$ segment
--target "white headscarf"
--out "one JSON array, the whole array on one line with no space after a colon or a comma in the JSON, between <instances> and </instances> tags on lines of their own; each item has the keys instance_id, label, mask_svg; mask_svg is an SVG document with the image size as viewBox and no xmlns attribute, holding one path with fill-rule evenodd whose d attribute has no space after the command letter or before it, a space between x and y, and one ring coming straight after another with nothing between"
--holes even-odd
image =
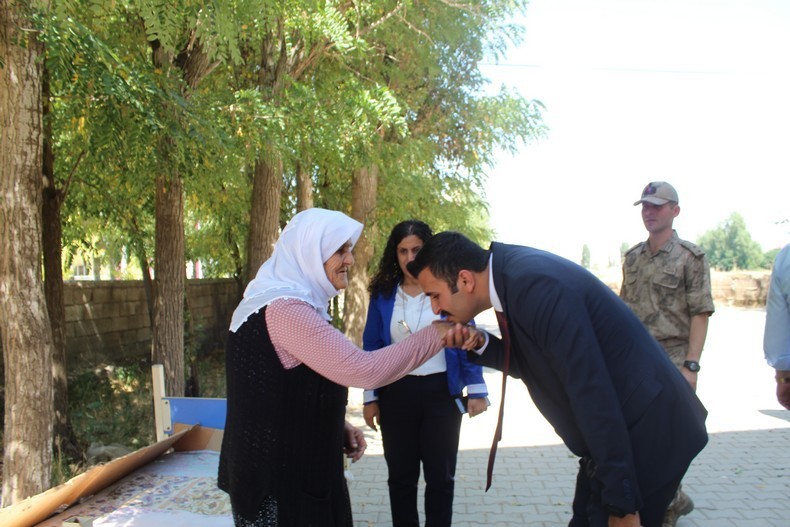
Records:
<instances>
[{"instance_id":1,"label":"white headscarf","mask_svg":"<svg viewBox=\"0 0 790 527\"><path fill-rule=\"evenodd\" d=\"M296 214L285 227L275 245L271 257L260 267L255 278L248 284L242 300L233 313L230 330L235 332L249 316L279 298L295 298L310 303L326 320L330 318L327 308L330 299L339 293L326 276L324 263L347 242L354 246L361 234L363 224L339 212L318 208L311 208Z\"/></svg>"}]
</instances>

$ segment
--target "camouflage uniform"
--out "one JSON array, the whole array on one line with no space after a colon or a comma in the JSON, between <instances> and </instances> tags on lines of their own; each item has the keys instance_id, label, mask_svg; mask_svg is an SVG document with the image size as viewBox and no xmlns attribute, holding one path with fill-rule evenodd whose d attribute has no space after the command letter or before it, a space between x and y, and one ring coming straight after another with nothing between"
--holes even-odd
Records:
<instances>
[{"instance_id":1,"label":"camouflage uniform","mask_svg":"<svg viewBox=\"0 0 790 527\"><path fill-rule=\"evenodd\" d=\"M655 255L651 254L648 242L640 242L626 253L623 268L623 280L620 295L664 348L678 369L683 366L688 350L691 318L696 315L714 312L711 290L709 266L702 250L693 243L683 240L673 230L673 235Z\"/></svg>"}]
</instances>

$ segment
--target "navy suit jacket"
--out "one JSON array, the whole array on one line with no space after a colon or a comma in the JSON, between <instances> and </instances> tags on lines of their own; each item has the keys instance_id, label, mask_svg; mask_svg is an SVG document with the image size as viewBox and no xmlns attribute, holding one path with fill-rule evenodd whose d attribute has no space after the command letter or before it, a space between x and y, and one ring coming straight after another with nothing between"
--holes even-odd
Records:
<instances>
[{"instance_id":1,"label":"navy suit jacket","mask_svg":"<svg viewBox=\"0 0 790 527\"><path fill-rule=\"evenodd\" d=\"M579 265L550 253L526 247L493 243L491 247L494 286L503 306L511 338L510 375L523 380L535 404L574 454L592 458L596 467L595 477L602 483L602 502L627 511L640 510L642 498L682 475L707 442L705 423L707 412L689 385L642 323L619 297L597 278ZM503 342L493 337L478 362L501 370L503 365Z\"/></svg>"}]
</instances>

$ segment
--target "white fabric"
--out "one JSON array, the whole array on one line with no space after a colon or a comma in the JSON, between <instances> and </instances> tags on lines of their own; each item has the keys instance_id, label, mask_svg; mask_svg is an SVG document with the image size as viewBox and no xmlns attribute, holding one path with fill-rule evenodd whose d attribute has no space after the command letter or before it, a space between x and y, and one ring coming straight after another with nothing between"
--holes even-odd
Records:
<instances>
[{"instance_id":1,"label":"white fabric","mask_svg":"<svg viewBox=\"0 0 790 527\"><path fill-rule=\"evenodd\" d=\"M401 286L397 287L390 328L392 343L398 343L404 340L411 334L431 324L433 320L437 320L441 317L433 313L430 301L423 292L413 297L404 292ZM438 353L408 374L412 375L423 376L447 371L445 353ZM410 331L400 322L405 321Z\"/></svg>"},{"instance_id":2,"label":"white fabric","mask_svg":"<svg viewBox=\"0 0 790 527\"><path fill-rule=\"evenodd\" d=\"M233 313L230 330L235 332L249 316L279 298L296 298L313 306L324 319L330 319L327 308L330 299L340 293L329 281L323 266L326 261L347 242L354 246L361 235L363 224L339 212L312 207L295 215L285 227L275 245L271 257L260 267L255 278L248 284L242 300Z\"/></svg>"},{"instance_id":3,"label":"white fabric","mask_svg":"<svg viewBox=\"0 0 790 527\"><path fill-rule=\"evenodd\" d=\"M494 310L498 312L503 312L503 307L494 285L493 272L493 251L489 258L488 267L489 287L489 291L490 301Z\"/></svg>"},{"instance_id":4,"label":"white fabric","mask_svg":"<svg viewBox=\"0 0 790 527\"><path fill-rule=\"evenodd\" d=\"M493 271L493 251L489 258L488 269L489 296L492 307L496 312L503 313L503 306L494 286ZM479 348L471 350L480 356L487 348L490 338L488 332L483 332L485 339L484 344Z\"/></svg>"}]
</instances>

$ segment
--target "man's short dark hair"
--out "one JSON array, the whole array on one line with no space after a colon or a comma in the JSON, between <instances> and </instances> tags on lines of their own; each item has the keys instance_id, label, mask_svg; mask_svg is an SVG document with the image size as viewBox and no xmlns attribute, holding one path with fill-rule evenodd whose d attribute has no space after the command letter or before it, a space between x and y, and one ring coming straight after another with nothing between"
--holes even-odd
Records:
<instances>
[{"instance_id":1,"label":"man's short dark hair","mask_svg":"<svg viewBox=\"0 0 790 527\"><path fill-rule=\"evenodd\" d=\"M445 231L435 235L426 242L413 261L407 265L407 270L416 278L423 269L428 268L435 277L445 281L453 292L455 292L458 275L461 270L469 270L475 272L481 272L487 267L489 258L489 251L483 249L464 235L451 231Z\"/></svg>"}]
</instances>

